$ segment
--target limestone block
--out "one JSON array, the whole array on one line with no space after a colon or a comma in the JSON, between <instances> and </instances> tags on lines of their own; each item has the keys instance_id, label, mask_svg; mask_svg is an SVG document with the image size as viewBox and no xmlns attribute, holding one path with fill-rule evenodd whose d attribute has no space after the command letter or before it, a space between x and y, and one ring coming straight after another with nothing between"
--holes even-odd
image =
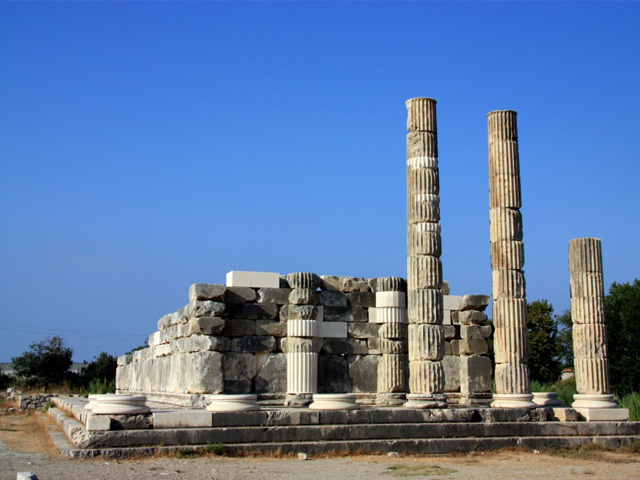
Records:
<instances>
[{"instance_id":1,"label":"limestone block","mask_svg":"<svg viewBox=\"0 0 640 480\"><path fill-rule=\"evenodd\" d=\"M407 169L429 168L438 169L438 158L437 135L435 132L409 132L406 137L407 157Z\"/></svg>"},{"instance_id":2,"label":"limestone block","mask_svg":"<svg viewBox=\"0 0 640 480\"><path fill-rule=\"evenodd\" d=\"M273 320L257 320L255 323L255 331L256 335L262 335L278 337L283 337L287 336L287 323L285 322Z\"/></svg>"},{"instance_id":3,"label":"limestone block","mask_svg":"<svg viewBox=\"0 0 640 480\"><path fill-rule=\"evenodd\" d=\"M174 319L175 315L175 313L171 313L171 314L164 315L158 322L157 327L158 325L158 330L163 330L167 328L173 323L175 323Z\"/></svg>"},{"instance_id":4,"label":"limestone block","mask_svg":"<svg viewBox=\"0 0 640 480\"><path fill-rule=\"evenodd\" d=\"M368 309L363 307L352 307L347 309L341 318L341 321L352 322L359 322L364 323L368 322Z\"/></svg>"},{"instance_id":5,"label":"limestone block","mask_svg":"<svg viewBox=\"0 0 640 480\"><path fill-rule=\"evenodd\" d=\"M199 352L191 354L178 355L183 362L171 373L169 378L179 384L179 390L174 388L173 390L183 392L186 388L186 393L220 393L223 388L223 375L222 360L226 355L219 352ZM159 369L160 373L166 375L166 373ZM169 359L173 357L165 357Z\"/></svg>"},{"instance_id":6,"label":"limestone block","mask_svg":"<svg viewBox=\"0 0 640 480\"><path fill-rule=\"evenodd\" d=\"M441 291L437 289L421 289L417 290L410 290L408 298L408 314L410 323L423 323L436 324L440 323L443 316L443 296Z\"/></svg>"},{"instance_id":7,"label":"limestone block","mask_svg":"<svg viewBox=\"0 0 640 480\"><path fill-rule=\"evenodd\" d=\"M318 316L319 307L312 305L289 305L287 311L287 316L288 320L316 320Z\"/></svg>"},{"instance_id":8,"label":"limestone block","mask_svg":"<svg viewBox=\"0 0 640 480\"><path fill-rule=\"evenodd\" d=\"M443 331L445 340L450 340L458 337L459 339L459 331L455 326L451 325L446 325L448 326L443 326Z\"/></svg>"},{"instance_id":9,"label":"limestone block","mask_svg":"<svg viewBox=\"0 0 640 480\"><path fill-rule=\"evenodd\" d=\"M443 392L445 384L445 376L444 369L440 361L419 360L409 361L409 388L410 392L424 393L425 394Z\"/></svg>"},{"instance_id":10,"label":"limestone block","mask_svg":"<svg viewBox=\"0 0 640 480\"><path fill-rule=\"evenodd\" d=\"M371 323L383 323L383 322L378 320L377 309L375 308L369 308L367 314L368 312L368 322Z\"/></svg>"},{"instance_id":11,"label":"limestone block","mask_svg":"<svg viewBox=\"0 0 640 480\"><path fill-rule=\"evenodd\" d=\"M378 364L377 375L377 392L382 393L405 392L407 387L406 383L407 361L407 356L402 354L389 354L380 356Z\"/></svg>"},{"instance_id":12,"label":"limestone block","mask_svg":"<svg viewBox=\"0 0 640 480\"><path fill-rule=\"evenodd\" d=\"M605 323L604 297L595 296L593 297L571 298L571 313L573 324Z\"/></svg>"},{"instance_id":13,"label":"limestone block","mask_svg":"<svg viewBox=\"0 0 640 480\"><path fill-rule=\"evenodd\" d=\"M428 132L437 133L436 108L436 100L424 97L417 98L413 98L406 101L406 106L408 110L407 129L411 132Z\"/></svg>"},{"instance_id":14,"label":"limestone block","mask_svg":"<svg viewBox=\"0 0 640 480\"><path fill-rule=\"evenodd\" d=\"M407 339L408 334L407 330L409 326L405 323L384 323L380 324L379 331L379 335L381 338L396 339Z\"/></svg>"},{"instance_id":15,"label":"limestone block","mask_svg":"<svg viewBox=\"0 0 640 480\"><path fill-rule=\"evenodd\" d=\"M321 339L313 338L309 338L290 337L286 338L283 338L281 342L281 347L284 353L317 353L323 344Z\"/></svg>"},{"instance_id":16,"label":"limestone block","mask_svg":"<svg viewBox=\"0 0 640 480\"><path fill-rule=\"evenodd\" d=\"M572 330L574 354L576 358L606 358L608 355L605 326L603 323L595 323L579 324L575 323Z\"/></svg>"},{"instance_id":17,"label":"limestone block","mask_svg":"<svg viewBox=\"0 0 640 480\"><path fill-rule=\"evenodd\" d=\"M376 318L377 323L400 323L404 324L408 323L408 310L405 308L387 308L386 307L382 308L376 309ZM395 293L393 292L384 292L387 293Z\"/></svg>"},{"instance_id":18,"label":"limestone block","mask_svg":"<svg viewBox=\"0 0 640 480\"><path fill-rule=\"evenodd\" d=\"M189 291L189 300L192 302L198 300L212 300L222 302L224 301L224 294L227 288L223 285L213 284L195 283L190 286Z\"/></svg>"},{"instance_id":19,"label":"limestone block","mask_svg":"<svg viewBox=\"0 0 640 480\"><path fill-rule=\"evenodd\" d=\"M318 358L318 391L321 393L336 393L352 391L352 384L348 372L348 363L346 357L332 355L320 354Z\"/></svg>"},{"instance_id":20,"label":"limestone block","mask_svg":"<svg viewBox=\"0 0 640 480\"><path fill-rule=\"evenodd\" d=\"M495 300L493 304L493 322L497 330L503 328L509 329L522 328L526 328L527 317L526 304L526 300L524 299L503 298Z\"/></svg>"},{"instance_id":21,"label":"limestone block","mask_svg":"<svg viewBox=\"0 0 640 480\"><path fill-rule=\"evenodd\" d=\"M322 345L322 350L327 353L335 355L364 355L368 353L368 349L366 340L350 338L325 338Z\"/></svg>"},{"instance_id":22,"label":"limestone block","mask_svg":"<svg viewBox=\"0 0 640 480\"><path fill-rule=\"evenodd\" d=\"M507 298L526 298L526 285L524 272L520 270L493 270L492 274L493 296L494 299Z\"/></svg>"},{"instance_id":23,"label":"limestone block","mask_svg":"<svg viewBox=\"0 0 640 480\"><path fill-rule=\"evenodd\" d=\"M338 291L326 290L318 293L318 302L322 305L326 307L348 307L348 300L346 294Z\"/></svg>"},{"instance_id":24,"label":"limestone block","mask_svg":"<svg viewBox=\"0 0 640 480\"><path fill-rule=\"evenodd\" d=\"M625 408L576 408L574 407L580 418L586 421L595 421L618 422L625 422L629 420L629 410Z\"/></svg>"},{"instance_id":25,"label":"limestone block","mask_svg":"<svg viewBox=\"0 0 640 480\"><path fill-rule=\"evenodd\" d=\"M252 320L263 319L275 319L278 315L278 305L270 304L246 303L230 304L230 316L234 319L248 319Z\"/></svg>"},{"instance_id":26,"label":"limestone block","mask_svg":"<svg viewBox=\"0 0 640 480\"><path fill-rule=\"evenodd\" d=\"M276 342L274 337L270 336L246 336L242 337L236 337L231 340L231 352L250 353L265 353L273 352L276 347Z\"/></svg>"},{"instance_id":27,"label":"limestone block","mask_svg":"<svg viewBox=\"0 0 640 480\"><path fill-rule=\"evenodd\" d=\"M189 326L188 335L200 334L211 335L216 335L221 333L225 326L225 319L217 317L201 317L197 318L192 318L189 322Z\"/></svg>"},{"instance_id":28,"label":"limestone block","mask_svg":"<svg viewBox=\"0 0 640 480\"><path fill-rule=\"evenodd\" d=\"M192 318L203 317L226 317L226 306L224 303L205 300L197 300L189 303L188 308L188 317Z\"/></svg>"},{"instance_id":29,"label":"limestone block","mask_svg":"<svg viewBox=\"0 0 640 480\"><path fill-rule=\"evenodd\" d=\"M451 315L453 325L482 325L486 323L488 318L486 314L482 312L473 310L468 310L466 311L460 311L452 312Z\"/></svg>"},{"instance_id":30,"label":"limestone block","mask_svg":"<svg viewBox=\"0 0 640 480\"><path fill-rule=\"evenodd\" d=\"M109 431L111 428L111 417L104 415L97 415L89 414L86 418L85 426L88 431Z\"/></svg>"},{"instance_id":31,"label":"limestone block","mask_svg":"<svg viewBox=\"0 0 640 480\"><path fill-rule=\"evenodd\" d=\"M460 338L465 339L484 339L485 337L482 332L480 326L474 325L464 325L459 327L460 331Z\"/></svg>"},{"instance_id":32,"label":"limestone block","mask_svg":"<svg viewBox=\"0 0 640 480\"><path fill-rule=\"evenodd\" d=\"M525 262L524 251L524 244L520 241L500 241L496 242L491 242L490 246L491 254L491 265L493 270L501 270L505 269L510 270L522 270Z\"/></svg>"},{"instance_id":33,"label":"limestone block","mask_svg":"<svg viewBox=\"0 0 640 480\"><path fill-rule=\"evenodd\" d=\"M362 324L342 322L317 322L317 336L323 338L347 338L348 334L348 326L359 325L369 325L367 324Z\"/></svg>"},{"instance_id":34,"label":"limestone block","mask_svg":"<svg viewBox=\"0 0 640 480\"><path fill-rule=\"evenodd\" d=\"M464 303L463 296L457 295L443 295L443 309L452 311L459 311L464 309Z\"/></svg>"},{"instance_id":35,"label":"limestone block","mask_svg":"<svg viewBox=\"0 0 640 480\"><path fill-rule=\"evenodd\" d=\"M323 284L320 279L315 273L301 272L297 272L295 273L291 273L286 276L287 281L291 289L306 289L315 290Z\"/></svg>"},{"instance_id":36,"label":"limestone block","mask_svg":"<svg viewBox=\"0 0 640 480\"><path fill-rule=\"evenodd\" d=\"M453 325L452 319L451 317L452 313L455 313L448 310L444 310L443 312L442 325Z\"/></svg>"},{"instance_id":37,"label":"limestone block","mask_svg":"<svg viewBox=\"0 0 640 480\"><path fill-rule=\"evenodd\" d=\"M391 339L379 338L376 345L377 351L381 354L395 354L393 355L402 354L406 354L408 349L407 342L403 340Z\"/></svg>"},{"instance_id":38,"label":"limestone block","mask_svg":"<svg viewBox=\"0 0 640 480\"><path fill-rule=\"evenodd\" d=\"M287 323L287 335L290 337L314 337L318 336L318 331L317 324L322 322L317 322L314 320L290 319Z\"/></svg>"},{"instance_id":39,"label":"limestone block","mask_svg":"<svg viewBox=\"0 0 640 480\"><path fill-rule=\"evenodd\" d=\"M246 287L259 288L263 287L272 288L279 288L280 284L280 277L278 273L266 272L236 271L229 271L226 276L226 285L233 287Z\"/></svg>"},{"instance_id":40,"label":"limestone block","mask_svg":"<svg viewBox=\"0 0 640 480\"><path fill-rule=\"evenodd\" d=\"M375 305L370 305L378 308L389 307L393 307L406 308L407 306L406 293L399 291L386 291L375 293Z\"/></svg>"},{"instance_id":41,"label":"limestone block","mask_svg":"<svg viewBox=\"0 0 640 480\"><path fill-rule=\"evenodd\" d=\"M505 241L522 241L523 237L523 231L522 216L519 210L514 208L492 208L490 211L490 242Z\"/></svg>"},{"instance_id":42,"label":"limestone block","mask_svg":"<svg viewBox=\"0 0 640 480\"><path fill-rule=\"evenodd\" d=\"M283 305L288 303L288 299L291 289L285 288L260 288L257 293L257 302L270 304Z\"/></svg>"},{"instance_id":43,"label":"limestone block","mask_svg":"<svg viewBox=\"0 0 640 480\"><path fill-rule=\"evenodd\" d=\"M256 367L256 361L255 356L249 353L230 353L225 354L223 362L224 380L227 381L232 380L253 380L257 374Z\"/></svg>"},{"instance_id":44,"label":"limestone block","mask_svg":"<svg viewBox=\"0 0 640 480\"><path fill-rule=\"evenodd\" d=\"M361 277L331 276L320 276L322 283L321 288L324 290L333 290L345 292L370 292L370 287L366 279Z\"/></svg>"},{"instance_id":45,"label":"limestone block","mask_svg":"<svg viewBox=\"0 0 640 480\"><path fill-rule=\"evenodd\" d=\"M460 372L460 356L445 355L442 361L442 366L444 370L445 380L444 392L459 392L461 387Z\"/></svg>"},{"instance_id":46,"label":"limestone block","mask_svg":"<svg viewBox=\"0 0 640 480\"><path fill-rule=\"evenodd\" d=\"M439 197L436 195L410 194L408 201L408 224L410 225L424 223L438 223L440 219ZM409 274L409 281L411 277Z\"/></svg>"},{"instance_id":47,"label":"limestone block","mask_svg":"<svg viewBox=\"0 0 640 480\"><path fill-rule=\"evenodd\" d=\"M288 299L289 304L298 305L316 304L318 300L316 291L311 289L295 288L291 290Z\"/></svg>"},{"instance_id":48,"label":"limestone block","mask_svg":"<svg viewBox=\"0 0 640 480\"><path fill-rule=\"evenodd\" d=\"M201 410L171 410L167 411L157 411L153 413L153 429L159 429L187 428L202 427L212 427L212 414Z\"/></svg>"},{"instance_id":49,"label":"limestone block","mask_svg":"<svg viewBox=\"0 0 640 480\"><path fill-rule=\"evenodd\" d=\"M193 336L181 338L177 342L185 342L181 344L186 346L181 348L185 353L203 351L228 351L230 347L230 342L229 338L207 335L193 335Z\"/></svg>"},{"instance_id":50,"label":"limestone block","mask_svg":"<svg viewBox=\"0 0 640 480\"><path fill-rule=\"evenodd\" d=\"M454 355L472 355L477 354L482 355L488 353L488 345L485 339L463 339L457 340L451 340L451 353Z\"/></svg>"},{"instance_id":51,"label":"limestone block","mask_svg":"<svg viewBox=\"0 0 640 480\"><path fill-rule=\"evenodd\" d=\"M254 335L256 331L256 321L247 319L229 319L226 323L224 328L222 334L226 336L235 336Z\"/></svg>"},{"instance_id":52,"label":"limestone block","mask_svg":"<svg viewBox=\"0 0 640 480\"><path fill-rule=\"evenodd\" d=\"M408 190L412 192L418 192L428 194L439 195L439 171L435 168L407 168L407 182Z\"/></svg>"},{"instance_id":53,"label":"limestone block","mask_svg":"<svg viewBox=\"0 0 640 480\"><path fill-rule=\"evenodd\" d=\"M445 356L449 355L453 355L452 351L451 344L449 341L445 341L444 352Z\"/></svg>"},{"instance_id":54,"label":"limestone block","mask_svg":"<svg viewBox=\"0 0 640 480\"><path fill-rule=\"evenodd\" d=\"M349 337L362 339L377 338L379 334L380 326L379 324L365 323L345 323Z\"/></svg>"},{"instance_id":55,"label":"limestone block","mask_svg":"<svg viewBox=\"0 0 640 480\"><path fill-rule=\"evenodd\" d=\"M529 370L527 365L523 363L496 363L495 368L495 376L496 390L499 392L503 392L506 394L526 394L530 391L529 378Z\"/></svg>"},{"instance_id":56,"label":"limestone block","mask_svg":"<svg viewBox=\"0 0 640 480\"><path fill-rule=\"evenodd\" d=\"M227 287L224 296L224 302L228 304L244 303L249 302L253 302L257 300L257 293L255 289L247 287Z\"/></svg>"},{"instance_id":57,"label":"limestone block","mask_svg":"<svg viewBox=\"0 0 640 480\"><path fill-rule=\"evenodd\" d=\"M493 325L484 325L480 327L482 337L486 339L490 337L494 331L494 329Z\"/></svg>"},{"instance_id":58,"label":"limestone block","mask_svg":"<svg viewBox=\"0 0 640 480\"><path fill-rule=\"evenodd\" d=\"M435 232L425 228L423 226L427 225L429 226L438 224L432 223L420 223L416 224L408 224L408 251L409 255L414 256L426 255L431 256L440 257L442 250L441 236L439 232Z\"/></svg>"},{"instance_id":59,"label":"limestone block","mask_svg":"<svg viewBox=\"0 0 640 480\"><path fill-rule=\"evenodd\" d=\"M458 357L460 362L460 391L464 394L490 393L493 385L492 372L492 367L490 359L486 356L474 355L462 356Z\"/></svg>"},{"instance_id":60,"label":"limestone block","mask_svg":"<svg viewBox=\"0 0 640 480\"><path fill-rule=\"evenodd\" d=\"M409 340L409 358L410 362L428 360L441 360L444 355L444 338L443 329L441 325L418 324L409 324L408 336Z\"/></svg>"},{"instance_id":61,"label":"limestone block","mask_svg":"<svg viewBox=\"0 0 640 480\"><path fill-rule=\"evenodd\" d=\"M349 305L353 307L363 307L367 308L376 306L376 294L371 292L350 292L346 294L347 300Z\"/></svg>"},{"instance_id":62,"label":"limestone block","mask_svg":"<svg viewBox=\"0 0 640 480\"><path fill-rule=\"evenodd\" d=\"M356 393L365 392L377 392L377 375L373 372L377 372L380 356L374 355L352 355L348 357L349 374L353 387L352 392Z\"/></svg>"},{"instance_id":63,"label":"limestone block","mask_svg":"<svg viewBox=\"0 0 640 480\"><path fill-rule=\"evenodd\" d=\"M282 353L271 353L268 358L257 374L255 380L255 390L257 394L272 393L282 393L286 392L286 375L282 374L286 371L287 366L286 361L286 354Z\"/></svg>"},{"instance_id":64,"label":"limestone block","mask_svg":"<svg viewBox=\"0 0 640 480\"><path fill-rule=\"evenodd\" d=\"M580 273L602 273L602 255L601 240L596 238L578 238L570 241L569 251L570 269L572 275Z\"/></svg>"},{"instance_id":65,"label":"limestone block","mask_svg":"<svg viewBox=\"0 0 640 480\"><path fill-rule=\"evenodd\" d=\"M117 357L117 366L124 366L130 364L132 360L132 355L130 354L127 354Z\"/></svg>"}]
</instances>

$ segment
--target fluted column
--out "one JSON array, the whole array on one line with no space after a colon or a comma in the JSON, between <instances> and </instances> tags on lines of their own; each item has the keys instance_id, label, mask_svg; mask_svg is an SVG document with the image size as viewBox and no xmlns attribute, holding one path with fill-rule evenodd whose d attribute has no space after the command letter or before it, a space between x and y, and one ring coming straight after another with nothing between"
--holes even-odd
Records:
<instances>
[{"instance_id":1,"label":"fluted column","mask_svg":"<svg viewBox=\"0 0 640 480\"><path fill-rule=\"evenodd\" d=\"M573 408L616 408L609 390L608 352L605 327L604 288L602 265L601 240L596 238L578 238L570 241L569 256L571 291L571 308L572 318L575 374L578 394L574 396Z\"/></svg>"},{"instance_id":2,"label":"fluted column","mask_svg":"<svg viewBox=\"0 0 640 480\"><path fill-rule=\"evenodd\" d=\"M317 390L317 378L319 342L317 338L317 321L318 311L316 289L318 282L318 277L312 273L293 273L286 276L287 280L292 289L289 298L287 322L287 337L282 342L282 347L287 359L287 394L285 398L285 406L305 406L312 402L313 395Z\"/></svg>"},{"instance_id":3,"label":"fluted column","mask_svg":"<svg viewBox=\"0 0 640 480\"><path fill-rule=\"evenodd\" d=\"M510 408L535 408L536 404L532 400L528 364L528 344L526 295L524 271L524 252L522 223L518 139L515 111L505 110L488 113L489 147L490 219L491 261L493 276L493 307L496 392L492 406Z\"/></svg>"},{"instance_id":4,"label":"fluted column","mask_svg":"<svg viewBox=\"0 0 640 480\"><path fill-rule=\"evenodd\" d=\"M406 281L399 277L383 277L376 280L376 304L377 318L380 323L378 342L378 350L382 353L378 366L377 396L376 403L380 405L402 405L406 399L407 335Z\"/></svg>"},{"instance_id":5,"label":"fluted column","mask_svg":"<svg viewBox=\"0 0 640 480\"><path fill-rule=\"evenodd\" d=\"M446 407L444 370L441 362L444 354L442 275L440 227L438 154L437 143L436 101L429 98L414 98L406 102L408 110L407 161L408 217L408 307L409 392L405 407L416 408L431 408Z\"/></svg>"}]
</instances>

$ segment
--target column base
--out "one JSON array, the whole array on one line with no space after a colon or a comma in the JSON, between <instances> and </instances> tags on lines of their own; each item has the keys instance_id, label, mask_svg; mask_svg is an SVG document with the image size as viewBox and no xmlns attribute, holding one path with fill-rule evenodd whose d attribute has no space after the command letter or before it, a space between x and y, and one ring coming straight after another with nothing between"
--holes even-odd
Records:
<instances>
[{"instance_id":1,"label":"column base","mask_svg":"<svg viewBox=\"0 0 640 480\"><path fill-rule=\"evenodd\" d=\"M259 410L259 406L257 402L257 396L254 394L214 394L208 395L208 399L212 402L206 407L206 411L219 412L242 411L252 411Z\"/></svg>"},{"instance_id":2,"label":"column base","mask_svg":"<svg viewBox=\"0 0 640 480\"><path fill-rule=\"evenodd\" d=\"M313 403L309 404L309 409L316 410L351 410L358 409L360 405L356 404L357 394L313 394Z\"/></svg>"},{"instance_id":3,"label":"column base","mask_svg":"<svg viewBox=\"0 0 640 480\"><path fill-rule=\"evenodd\" d=\"M297 393L299 394L291 393L286 393L284 401L284 407L290 407L297 408L306 407L313 402L313 393Z\"/></svg>"},{"instance_id":4,"label":"column base","mask_svg":"<svg viewBox=\"0 0 640 480\"><path fill-rule=\"evenodd\" d=\"M399 406L405 404L406 400L406 393L378 393L375 400L376 405L385 406Z\"/></svg>"},{"instance_id":5,"label":"column base","mask_svg":"<svg viewBox=\"0 0 640 480\"><path fill-rule=\"evenodd\" d=\"M407 402L403 406L407 408L427 409L428 408L447 408L447 402L445 394L437 394L406 394Z\"/></svg>"},{"instance_id":6,"label":"column base","mask_svg":"<svg viewBox=\"0 0 640 480\"><path fill-rule=\"evenodd\" d=\"M574 410L578 413L579 420L590 421L629 421L629 410L625 408L575 408Z\"/></svg>"},{"instance_id":7,"label":"column base","mask_svg":"<svg viewBox=\"0 0 640 480\"><path fill-rule=\"evenodd\" d=\"M574 401L572 405L573 408L602 409L616 409L617 405L614 401L614 394L574 394Z\"/></svg>"},{"instance_id":8,"label":"column base","mask_svg":"<svg viewBox=\"0 0 640 480\"><path fill-rule=\"evenodd\" d=\"M494 408L538 408L537 404L533 402L533 394L493 394L493 401L491 405Z\"/></svg>"},{"instance_id":9,"label":"column base","mask_svg":"<svg viewBox=\"0 0 640 480\"><path fill-rule=\"evenodd\" d=\"M561 407L562 403L559 399L559 394L555 392L533 392L533 401L537 406L542 407Z\"/></svg>"}]
</instances>

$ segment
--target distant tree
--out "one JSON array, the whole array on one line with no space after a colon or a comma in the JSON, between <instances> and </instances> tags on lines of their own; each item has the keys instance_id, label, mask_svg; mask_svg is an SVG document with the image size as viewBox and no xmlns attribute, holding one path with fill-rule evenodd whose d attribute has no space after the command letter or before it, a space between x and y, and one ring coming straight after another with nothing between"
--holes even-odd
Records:
<instances>
[{"instance_id":1,"label":"distant tree","mask_svg":"<svg viewBox=\"0 0 640 480\"><path fill-rule=\"evenodd\" d=\"M638 368L638 360L640 356L640 280L636 279L632 284L628 283L620 284L614 282L605 298L606 328L608 343L611 390L620 395L632 392L637 392L640 388L640 368Z\"/></svg>"},{"instance_id":2,"label":"distant tree","mask_svg":"<svg viewBox=\"0 0 640 480\"><path fill-rule=\"evenodd\" d=\"M108 382L115 380L117 364L116 358L106 352L101 352L95 361L89 363L83 368L82 372L83 384L88 385L93 380L100 380Z\"/></svg>"},{"instance_id":3,"label":"distant tree","mask_svg":"<svg viewBox=\"0 0 640 480\"><path fill-rule=\"evenodd\" d=\"M562 315L556 317L556 321L558 328L556 339L556 353L561 369L569 368L573 368L574 362L572 331L572 319L570 310L566 310Z\"/></svg>"},{"instance_id":4,"label":"distant tree","mask_svg":"<svg viewBox=\"0 0 640 480\"><path fill-rule=\"evenodd\" d=\"M12 365L14 369L16 377L21 377L31 383L36 383L47 388L49 385L62 383L68 370L72 363L72 349L64 346L64 340L59 336L55 336L39 342L35 342L30 345L30 351L24 352L21 356L12 358Z\"/></svg>"},{"instance_id":5,"label":"distant tree","mask_svg":"<svg viewBox=\"0 0 640 480\"><path fill-rule=\"evenodd\" d=\"M556 340L558 330L553 315L553 306L546 300L537 300L527 304L527 326L529 338L529 366L531 379L543 382L552 382L556 381L560 372L560 362L558 362Z\"/></svg>"},{"instance_id":6,"label":"distant tree","mask_svg":"<svg viewBox=\"0 0 640 480\"><path fill-rule=\"evenodd\" d=\"M5 373L4 372L1 366L0 369L0 389L4 389L8 387L11 384L12 380L10 376Z\"/></svg>"}]
</instances>

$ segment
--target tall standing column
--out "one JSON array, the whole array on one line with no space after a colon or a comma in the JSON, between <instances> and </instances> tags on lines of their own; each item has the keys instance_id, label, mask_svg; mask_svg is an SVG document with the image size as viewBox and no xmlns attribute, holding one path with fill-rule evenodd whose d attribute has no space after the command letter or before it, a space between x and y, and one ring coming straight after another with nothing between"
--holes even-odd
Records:
<instances>
[{"instance_id":1,"label":"tall standing column","mask_svg":"<svg viewBox=\"0 0 640 480\"><path fill-rule=\"evenodd\" d=\"M608 353L605 328L604 291L602 264L601 240L596 238L578 238L570 241L569 256L571 291L571 310L573 325L573 337L575 374L578 394L574 395L573 407L577 409L604 408L617 408L609 391Z\"/></svg>"},{"instance_id":2,"label":"tall standing column","mask_svg":"<svg viewBox=\"0 0 640 480\"><path fill-rule=\"evenodd\" d=\"M408 309L409 321L408 336L409 358L409 392L405 407L416 408L440 408L448 406L444 391L445 380L442 362L444 352L442 275L440 226L438 153L437 142L436 101L429 98L414 98L406 102L408 110L407 161L408 217Z\"/></svg>"},{"instance_id":3,"label":"tall standing column","mask_svg":"<svg viewBox=\"0 0 640 480\"><path fill-rule=\"evenodd\" d=\"M507 110L488 113L489 146L490 220L491 260L493 275L493 307L496 392L492 406L506 408L535 408L536 404L532 400L528 364L528 345L526 295L524 271L524 252L522 224L520 178L516 111Z\"/></svg>"}]
</instances>

